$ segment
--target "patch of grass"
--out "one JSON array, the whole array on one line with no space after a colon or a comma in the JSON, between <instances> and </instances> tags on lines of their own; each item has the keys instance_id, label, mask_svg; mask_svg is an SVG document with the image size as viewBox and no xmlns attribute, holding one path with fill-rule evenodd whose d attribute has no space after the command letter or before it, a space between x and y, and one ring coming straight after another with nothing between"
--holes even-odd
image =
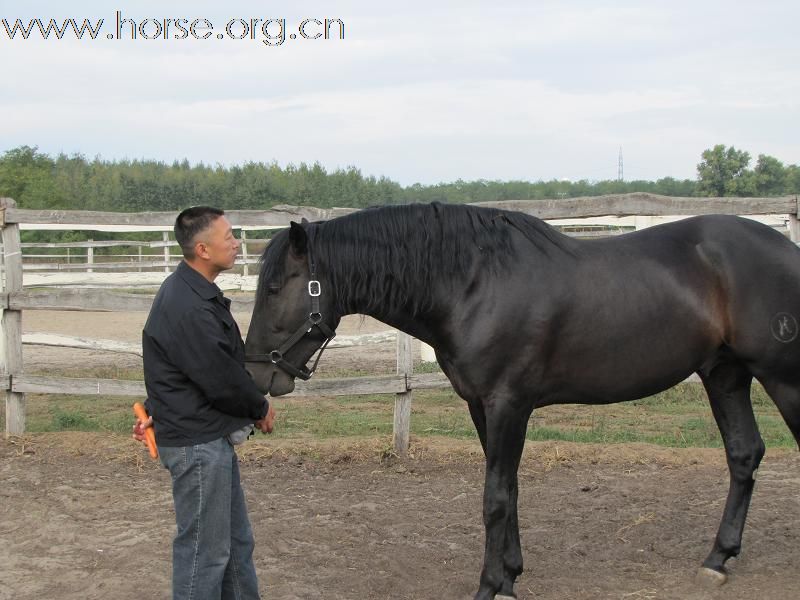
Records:
<instances>
[{"instance_id":1,"label":"patch of grass","mask_svg":"<svg viewBox=\"0 0 800 600\"><path fill-rule=\"evenodd\" d=\"M329 367L326 366L321 368L318 372L324 374L318 378L346 378L361 377L381 375L391 375L395 372L382 372L377 369L357 369L351 368Z\"/></svg>"},{"instance_id":2,"label":"patch of grass","mask_svg":"<svg viewBox=\"0 0 800 600\"><path fill-rule=\"evenodd\" d=\"M460 412L452 411L434 415L428 418L423 418L423 415L412 414L412 432L417 435L423 435L427 436L438 435L462 439L477 439L477 433L466 410ZM419 424L415 423L415 419L421 421Z\"/></svg>"},{"instance_id":3,"label":"patch of grass","mask_svg":"<svg viewBox=\"0 0 800 600\"><path fill-rule=\"evenodd\" d=\"M654 396L636 401L605 406L550 406L534 412L529 429L528 438L597 442L601 443L642 442L674 447L722 447L721 437L702 386L692 383L684 383ZM752 390L753 407L760 433L768 447L797 447L794 438L773 404L760 385L756 384Z\"/></svg>"},{"instance_id":4,"label":"patch of grass","mask_svg":"<svg viewBox=\"0 0 800 600\"><path fill-rule=\"evenodd\" d=\"M416 373L437 373L442 372L440 367L438 363L434 362L419 362L414 365L413 372Z\"/></svg>"},{"instance_id":5,"label":"patch of grass","mask_svg":"<svg viewBox=\"0 0 800 600\"><path fill-rule=\"evenodd\" d=\"M69 430L76 431L96 431L98 428L96 423L83 414L75 411L66 411L56 408L52 412L52 423L54 431L65 431Z\"/></svg>"},{"instance_id":6,"label":"patch of grass","mask_svg":"<svg viewBox=\"0 0 800 600\"><path fill-rule=\"evenodd\" d=\"M278 417L275 435L279 437L291 437L297 435L312 436L322 438L337 436L356 436L391 433L392 428L391 415L391 404L385 400L381 405L361 397L343 397L338 399L318 399L274 400ZM388 410L389 419L385 418Z\"/></svg>"},{"instance_id":7,"label":"patch of grass","mask_svg":"<svg viewBox=\"0 0 800 600\"><path fill-rule=\"evenodd\" d=\"M133 420L131 406L136 399L125 397L109 397L66 395L48 395L28 394L26 398L26 430L32 432L81 431L101 431L117 433L127 433L131 431Z\"/></svg>"},{"instance_id":8,"label":"patch of grass","mask_svg":"<svg viewBox=\"0 0 800 600\"><path fill-rule=\"evenodd\" d=\"M682 384L661 394L639 401L601 406L575 405L555 405L536 410L529 423L527 439L540 441L546 440L603 443L643 442L672 447L721 447L722 442L702 387L696 384ZM278 415L275 438L321 438L390 435L393 427L394 398L391 394L341 397L273 399ZM73 430L129 433L133 420L130 407L135 398L32 394L27 396L27 429L32 432ZM465 403L452 390L420 390L413 393L411 431L414 436L441 436L474 440L477 436ZM768 447L796 447L796 443L776 408L759 386L753 386L753 405L760 431ZM88 368L86 376L101 377L101 370ZM4 411L0 411L0 423L4 428ZM138 374L130 371L131 378Z\"/></svg>"}]
</instances>

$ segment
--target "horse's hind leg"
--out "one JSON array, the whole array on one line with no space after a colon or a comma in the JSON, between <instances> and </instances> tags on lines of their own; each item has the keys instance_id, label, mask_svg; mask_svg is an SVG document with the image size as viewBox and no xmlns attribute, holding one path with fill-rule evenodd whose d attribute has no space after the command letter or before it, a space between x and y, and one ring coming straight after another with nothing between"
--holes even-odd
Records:
<instances>
[{"instance_id":1,"label":"horse's hind leg","mask_svg":"<svg viewBox=\"0 0 800 600\"><path fill-rule=\"evenodd\" d=\"M713 576L719 584L726 579L724 564L729 558L739 554L744 526L754 486L754 474L764 454L765 448L757 427L750 399L750 387L753 375L739 362L725 361L699 373L707 391L713 414L720 430L725 448L730 475L730 487L721 523L711 552L703 563L704 569L700 573Z\"/></svg>"},{"instance_id":2,"label":"horse's hind leg","mask_svg":"<svg viewBox=\"0 0 800 600\"><path fill-rule=\"evenodd\" d=\"M767 392L777 407L799 446L800 448L800 385L796 384L788 384L776 381L769 378L760 377L759 379Z\"/></svg>"}]
</instances>

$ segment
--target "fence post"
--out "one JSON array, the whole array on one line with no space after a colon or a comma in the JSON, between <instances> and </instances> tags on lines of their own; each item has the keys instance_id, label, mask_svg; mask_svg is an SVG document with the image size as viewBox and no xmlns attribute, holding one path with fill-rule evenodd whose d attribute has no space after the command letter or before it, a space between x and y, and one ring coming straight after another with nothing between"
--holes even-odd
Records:
<instances>
[{"instance_id":1,"label":"fence post","mask_svg":"<svg viewBox=\"0 0 800 600\"><path fill-rule=\"evenodd\" d=\"M800 243L800 200L795 196L795 213L789 215L788 226L791 241L797 244Z\"/></svg>"},{"instance_id":2,"label":"fence post","mask_svg":"<svg viewBox=\"0 0 800 600\"><path fill-rule=\"evenodd\" d=\"M169 274L170 270L169 263L170 262L169 237L169 231L162 231L162 239L165 243L163 250L163 255L165 263L164 272Z\"/></svg>"},{"instance_id":3,"label":"fence post","mask_svg":"<svg viewBox=\"0 0 800 600\"><path fill-rule=\"evenodd\" d=\"M240 238L241 242L242 256L244 262L243 271L244 276L249 276L248 262L247 239L245 230L241 228L241 234Z\"/></svg>"},{"instance_id":4,"label":"fence post","mask_svg":"<svg viewBox=\"0 0 800 600\"><path fill-rule=\"evenodd\" d=\"M92 273L94 269L90 266L94 264L94 248L91 244L94 240L90 238L88 241L90 245L87 248L87 264L90 265L87 269L86 273Z\"/></svg>"},{"instance_id":5,"label":"fence post","mask_svg":"<svg viewBox=\"0 0 800 600\"><path fill-rule=\"evenodd\" d=\"M405 392L396 394L395 399L393 435L394 452L400 456L406 455L409 446L411 407L413 393L410 389ZM408 334L398 331L397 338L397 374L407 376L413 373L412 338Z\"/></svg>"},{"instance_id":6,"label":"fence post","mask_svg":"<svg viewBox=\"0 0 800 600\"><path fill-rule=\"evenodd\" d=\"M0 198L0 212L2 212L2 233L4 282L2 291L8 295L22 290L22 262L19 227L17 223L7 224L5 220L6 209L16 207L15 203L12 199ZM21 311L3 307L0 328L2 328L2 343L0 343L0 371L12 377L22 372ZM25 429L25 397L23 393L16 393L8 389L4 391L6 420L5 437L24 434Z\"/></svg>"}]
</instances>

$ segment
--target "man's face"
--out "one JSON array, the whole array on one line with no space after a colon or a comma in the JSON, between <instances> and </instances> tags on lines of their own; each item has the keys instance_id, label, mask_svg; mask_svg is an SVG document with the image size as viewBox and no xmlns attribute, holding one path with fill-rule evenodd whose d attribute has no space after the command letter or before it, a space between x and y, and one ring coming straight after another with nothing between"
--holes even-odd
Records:
<instances>
[{"instance_id":1,"label":"man's face","mask_svg":"<svg viewBox=\"0 0 800 600\"><path fill-rule=\"evenodd\" d=\"M208 260L215 270L220 271L228 270L233 267L240 247L240 242L233 234L231 224L225 216L220 216L205 230L198 234L195 248L198 256Z\"/></svg>"}]
</instances>

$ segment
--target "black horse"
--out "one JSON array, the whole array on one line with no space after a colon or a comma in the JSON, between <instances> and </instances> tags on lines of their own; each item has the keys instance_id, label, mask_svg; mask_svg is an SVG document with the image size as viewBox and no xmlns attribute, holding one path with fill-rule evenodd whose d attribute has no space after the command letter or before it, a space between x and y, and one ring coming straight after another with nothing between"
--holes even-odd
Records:
<instances>
[{"instance_id":1,"label":"black horse","mask_svg":"<svg viewBox=\"0 0 800 600\"><path fill-rule=\"evenodd\" d=\"M342 316L354 313L368 314L431 345L454 389L467 403L486 457L484 497L485 553L477 599L513 596L514 582L523 569L517 518L517 472L532 409L558 403L605 404L641 398L669 388L696 371L706 388L725 447L730 474L729 493L717 536L700 572L725 581L725 560L738 554L757 469L765 450L749 400L752 378L760 381L776 404L795 438L800 442L800 250L780 233L748 219L719 215L690 218L609 239L581 241L563 235L539 219L514 211L435 204L372 208L322 223L295 223L275 237L263 255L255 307L246 345L248 366L261 390L275 396L293 391L295 377L310 377L306 363L333 334Z\"/></svg>"}]
</instances>

